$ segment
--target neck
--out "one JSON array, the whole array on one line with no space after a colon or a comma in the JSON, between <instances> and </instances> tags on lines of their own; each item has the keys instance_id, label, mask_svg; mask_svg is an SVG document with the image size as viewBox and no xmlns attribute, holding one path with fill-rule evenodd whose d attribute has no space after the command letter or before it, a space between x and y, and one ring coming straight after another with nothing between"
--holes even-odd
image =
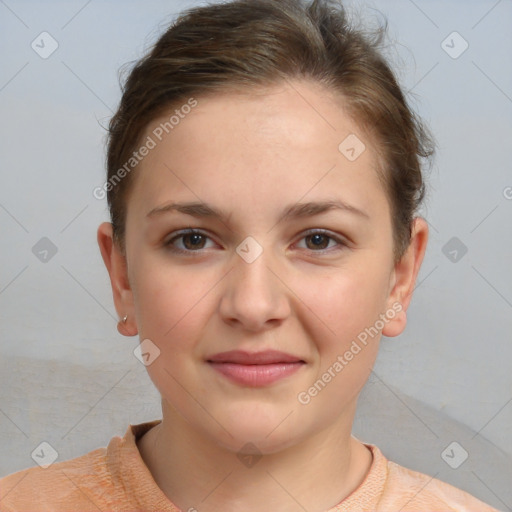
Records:
<instances>
[{"instance_id":1,"label":"neck","mask_svg":"<svg viewBox=\"0 0 512 512\"><path fill-rule=\"evenodd\" d=\"M303 510L311 512L320 512L333 507L355 490L363 481L371 466L372 458L370 450L350 435L355 407L355 402L348 420L338 422L311 437L288 448L258 457L242 456L224 448L191 427L176 411L162 402L163 420L144 435L137 443L142 457L157 484L171 501L182 510L197 510L202 512L246 510L261 512L271 509L285 512Z\"/></svg>"}]
</instances>

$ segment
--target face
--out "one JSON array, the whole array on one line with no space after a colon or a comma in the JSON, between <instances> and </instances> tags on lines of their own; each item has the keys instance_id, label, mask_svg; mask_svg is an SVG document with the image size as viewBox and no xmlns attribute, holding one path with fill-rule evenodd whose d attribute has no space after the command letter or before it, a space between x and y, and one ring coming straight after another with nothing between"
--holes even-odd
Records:
<instances>
[{"instance_id":1,"label":"face","mask_svg":"<svg viewBox=\"0 0 512 512\"><path fill-rule=\"evenodd\" d=\"M129 286L119 310L130 308L141 340L148 340L161 352L146 369L161 395L168 414L184 419L191 430L235 451L247 442L255 442L261 451L271 452L308 439L326 429L350 430L357 396L371 372L382 331L392 330L401 309L392 290L398 277L393 262L393 241L389 202L377 174L377 157L372 143L344 111L342 101L316 84L295 82L245 94L221 94L197 99L197 105L160 142L154 135L171 114L155 119L145 130L157 143L138 166L129 198L126 223L126 257ZM352 151L341 143L352 133ZM366 146L354 145L353 134Z\"/></svg>"}]
</instances>

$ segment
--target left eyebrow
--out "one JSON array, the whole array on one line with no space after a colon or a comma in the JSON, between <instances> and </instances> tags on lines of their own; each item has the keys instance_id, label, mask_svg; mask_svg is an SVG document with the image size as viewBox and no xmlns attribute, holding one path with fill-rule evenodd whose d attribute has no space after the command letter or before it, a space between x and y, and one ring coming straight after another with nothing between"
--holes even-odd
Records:
<instances>
[{"instance_id":1,"label":"left eyebrow","mask_svg":"<svg viewBox=\"0 0 512 512\"><path fill-rule=\"evenodd\" d=\"M370 217L367 213L360 209L343 201L336 200L334 201L323 201L315 202L297 203L286 208L280 218L280 221L292 218L298 218L318 215L333 210L343 211L370 220Z\"/></svg>"},{"instance_id":2,"label":"left eyebrow","mask_svg":"<svg viewBox=\"0 0 512 512\"><path fill-rule=\"evenodd\" d=\"M370 220L370 216L365 212L354 206L342 201L336 200L334 201L323 201L300 203L293 204L286 207L280 217L278 221L314 216L333 210L343 211ZM217 219L223 221L227 220L228 214L206 203L200 202L186 202L180 203L174 202L170 202L154 208L146 216L150 218L156 215L174 211L196 217L204 217Z\"/></svg>"}]
</instances>

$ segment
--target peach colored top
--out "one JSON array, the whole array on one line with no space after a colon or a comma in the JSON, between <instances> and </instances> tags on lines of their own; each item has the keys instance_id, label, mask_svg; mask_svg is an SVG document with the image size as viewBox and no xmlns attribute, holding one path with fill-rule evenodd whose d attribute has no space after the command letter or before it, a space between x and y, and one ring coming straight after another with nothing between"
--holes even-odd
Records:
<instances>
[{"instance_id":1,"label":"peach colored top","mask_svg":"<svg viewBox=\"0 0 512 512\"><path fill-rule=\"evenodd\" d=\"M45 469L38 466L19 471L0 479L0 512L11 512L180 512L157 485L139 453L135 440L162 420L155 420L150 422L129 426L124 437L114 436L106 448L99 448L79 457L61 462L55 462ZM328 512L355 511L404 512L433 511L496 512L497 510L485 504L469 494L445 483L421 473L410 470L388 460L375 445L365 444L373 453L373 462L365 479L356 490Z\"/></svg>"}]
</instances>

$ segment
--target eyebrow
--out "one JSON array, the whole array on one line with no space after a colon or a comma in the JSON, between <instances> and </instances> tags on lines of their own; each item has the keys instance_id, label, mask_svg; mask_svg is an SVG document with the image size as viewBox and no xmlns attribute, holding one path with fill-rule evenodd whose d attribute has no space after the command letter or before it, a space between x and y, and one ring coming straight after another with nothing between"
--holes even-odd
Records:
<instances>
[{"instance_id":1,"label":"eyebrow","mask_svg":"<svg viewBox=\"0 0 512 512\"><path fill-rule=\"evenodd\" d=\"M370 220L370 216L365 212L345 202L337 200L297 203L286 207L281 215L279 222L286 220L314 216L333 210L342 211L353 214L365 219ZM174 211L200 218L211 218L223 221L227 219L228 215L224 212L206 203L200 202L170 202L154 208L148 212L147 217L150 218L165 213Z\"/></svg>"}]
</instances>

